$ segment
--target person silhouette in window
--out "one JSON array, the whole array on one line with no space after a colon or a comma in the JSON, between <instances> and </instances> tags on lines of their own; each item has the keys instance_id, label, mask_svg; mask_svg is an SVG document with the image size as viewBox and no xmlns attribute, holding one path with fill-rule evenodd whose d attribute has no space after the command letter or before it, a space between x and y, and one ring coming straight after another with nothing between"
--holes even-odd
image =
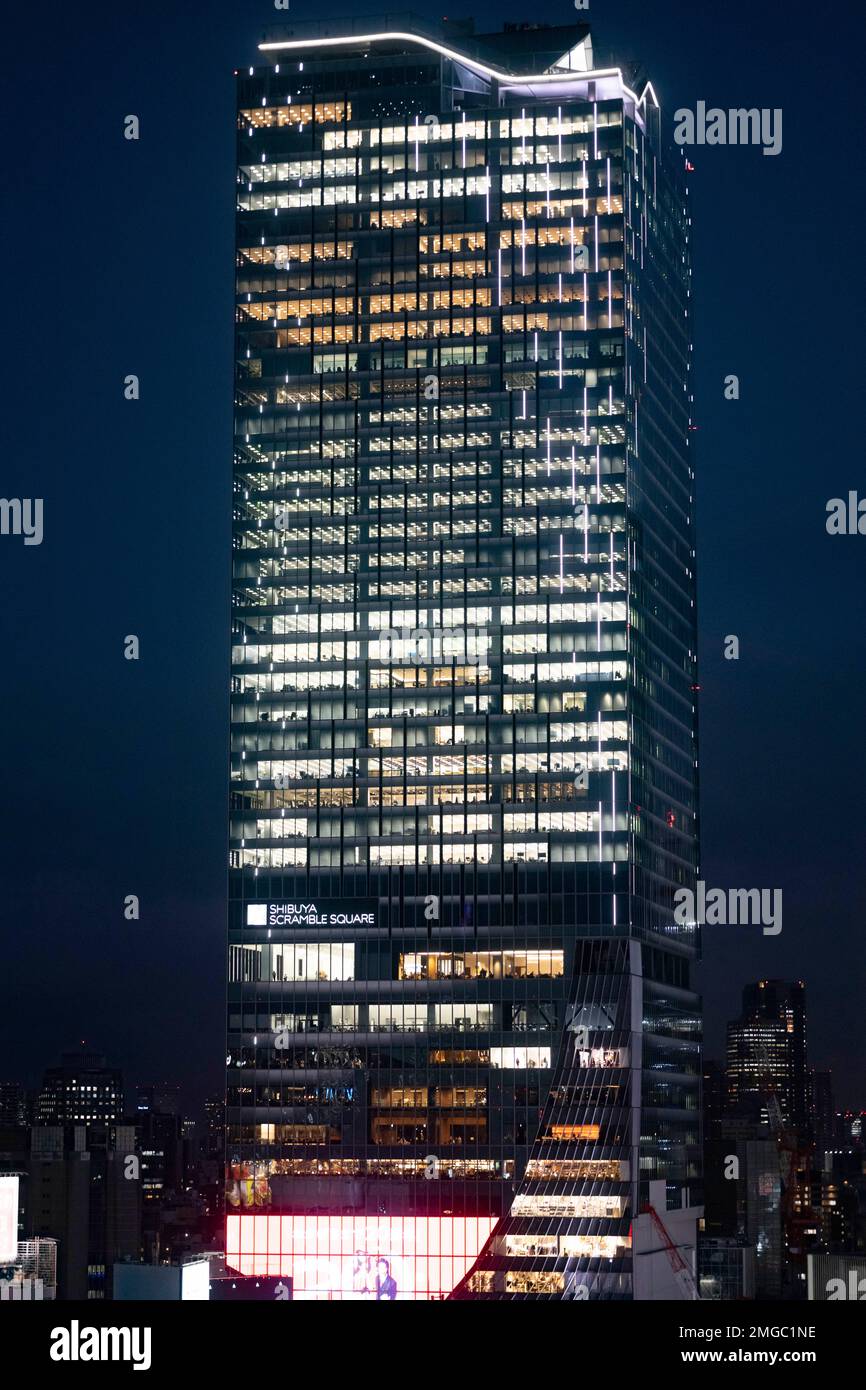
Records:
<instances>
[{"instance_id":1,"label":"person silhouette in window","mask_svg":"<svg viewBox=\"0 0 866 1390\"><path fill-rule=\"evenodd\" d=\"M396 1281L391 1274L389 1261L381 1256L376 1262L376 1300L395 1300L397 1293Z\"/></svg>"}]
</instances>

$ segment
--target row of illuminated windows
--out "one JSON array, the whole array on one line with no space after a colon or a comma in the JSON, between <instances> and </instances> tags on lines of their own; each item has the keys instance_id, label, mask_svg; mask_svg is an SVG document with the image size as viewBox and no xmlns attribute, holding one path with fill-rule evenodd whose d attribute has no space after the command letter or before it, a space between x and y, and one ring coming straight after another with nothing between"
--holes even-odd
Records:
<instances>
[{"instance_id":1,"label":"row of illuminated windows","mask_svg":"<svg viewBox=\"0 0 866 1390\"><path fill-rule=\"evenodd\" d=\"M353 981L355 971L355 944L323 942L319 943L280 943L230 947L229 977L232 982L253 982L261 980L283 983L314 981ZM541 977L561 978L563 972L563 950L513 950L509 951L454 953L409 953L400 955L397 978L403 980L536 978ZM411 1006L412 1010L426 1018L425 1006ZM437 1013L436 1021L447 1021L446 1017ZM371 1014L371 1019L377 1022L378 1015Z\"/></svg>"},{"instance_id":2,"label":"row of illuminated windows","mask_svg":"<svg viewBox=\"0 0 866 1390\"><path fill-rule=\"evenodd\" d=\"M568 622L625 622L629 616L625 601L606 601L599 597L596 602L509 607L478 606L437 609L392 609L360 613L355 610L271 614L253 620L256 630L278 636L298 633L316 635L321 632L360 633L366 629L378 632L409 629L430 632L462 629L466 626L489 624L504 628L531 623L556 624ZM523 637L534 643L545 640L546 634L513 634L508 641ZM544 650L543 646L526 650Z\"/></svg>"},{"instance_id":3,"label":"row of illuminated windows","mask_svg":"<svg viewBox=\"0 0 866 1390\"><path fill-rule=\"evenodd\" d=\"M540 976L562 978L564 966L564 953L560 950L536 951L515 950L510 951L451 953L431 952L402 954L399 959L398 978L408 980L533 978Z\"/></svg>"},{"instance_id":4,"label":"row of illuminated windows","mask_svg":"<svg viewBox=\"0 0 866 1390\"><path fill-rule=\"evenodd\" d=\"M243 163L238 166L238 177L249 185L304 180L362 176L380 173L393 174L406 171L433 172L478 167L485 164L484 151L478 148L464 151L438 150L430 157L416 148L397 150L386 154L366 155L356 140L334 148L356 150L354 154L336 154L325 145L321 154L290 159L263 159L258 163ZM613 156L609 174L601 162L609 156L594 157L587 142L568 140L551 144L499 146L497 166L500 170L510 167L546 170L551 165L583 163L582 183L576 186L590 186L590 177L600 185L610 177L617 183L622 183L622 171L617 155ZM423 143L412 140L413 146Z\"/></svg>"},{"instance_id":5,"label":"row of illuminated windows","mask_svg":"<svg viewBox=\"0 0 866 1390\"><path fill-rule=\"evenodd\" d=\"M574 443L575 448L566 455L552 454L548 460L546 450L539 458L522 453L519 459L504 457L502 463L503 477L524 480L545 477L540 495L553 500L571 501L576 497L577 477L590 477L597 488L599 479L625 472L625 459L622 454L605 452L604 457L582 439L584 431L574 426L558 427L547 420L540 441L533 441L533 448L556 442ZM272 472L250 476L249 481L257 492L279 494L293 488L311 488L333 487L335 508L342 506L345 512L349 498L336 496L336 489L355 489L359 482L358 464L325 472L319 467L310 467L307 457L296 453L292 471L276 471L276 462L285 463L286 451L264 441L250 450L275 463ZM476 482L491 477L492 467L488 460L442 460L430 459L418 464L400 460L390 469L371 467L370 480L397 484L408 481L430 487L446 481L453 487L455 479L467 478ZM380 492L378 488L375 494L367 492L366 501L369 510L377 510ZM559 484L551 482L559 473L566 475ZM356 515L357 504L353 498L350 515ZM394 496L386 490L381 490L382 499ZM244 486L244 499L249 499L249 489ZM286 504L291 500L283 497L278 500ZM268 503L258 503L267 512Z\"/></svg>"},{"instance_id":6,"label":"row of illuminated windows","mask_svg":"<svg viewBox=\"0 0 866 1390\"><path fill-rule=\"evenodd\" d=\"M608 1180L613 1181L628 1181L629 1167L628 1162L607 1159L531 1159L526 1164L525 1176L527 1180L557 1180L562 1179L596 1181Z\"/></svg>"},{"instance_id":7,"label":"row of illuminated windows","mask_svg":"<svg viewBox=\"0 0 866 1390\"><path fill-rule=\"evenodd\" d=\"M406 515L388 518L387 512L395 509L394 494L381 496L379 508L370 508L367 517L354 512L355 521L344 520L336 525L314 525L308 502L303 511L304 521L294 527L288 524L289 513L277 513L278 525L266 528L249 524L235 528L235 548L239 550L282 550L285 556L288 545L307 547L312 543L319 547L353 547L347 559L356 563L361 524L367 525L365 543L369 555L378 535L400 541L421 541L491 533L492 519L457 511L448 518L430 521L430 508L439 505L428 500L400 504ZM563 511L538 516L537 508L527 516L520 509L529 506L515 494L503 518L503 534L537 535L541 531L579 532L576 541L583 546L579 557L588 562L590 541L604 545L604 537L625 530L624 519L608 514L593 516L587 511L573 517ZM591 500L588 487L578 489L585 499L616 505L625 499L620 485L606 485L602 499L597 498L598 487L594 485ZM383 452L418 450L418 434L392 437L380 445ZM489 437L471 433L452 436L460 446ZM309 565L309 554L294 549L290 565ZM607 550L600 553L593 549L592 558L611 561L610 538ZM375 562L383 566L400 551L387 551ZM409 510L425 511L426 518L408 518ZM449 440L449 435L434 436L432 442ZM595 621L597 610L583 621ZM615 551L613 558L621 561L623 554ZM247 556L238 563L246 565ZM378 449L374 441L372 453Z\"/></svg>"},{"instance_id":8,"label":"row of illuminated windows","mask_svg":"<svg viewBox=\"0 0 866 1390\"><path fill-rule=\"evenodd\" d=\"M439 1108L482 1108L487 1106L487 1088L478 1086L444 1087L437 1086L432 1089L432 1097L428 1087L390 1087L385 1089L373 1087L370 1094L370 1106L386 1109L425 1109L430 1105Z\"/></svg>"},{"instance_id":9,"label":"row of illuminated windows","mask_svg":"<svg viewBox=\"0 0 866 1390\"><path fill-rule=\"evenodd\" d=\"M488 449L495 437L512 448L535 448L539 443L535 430L522 430L504 419L496 422L491 430L473 428L468 419L462 420L459 428L450 432L432 417L409 433L374 434L365 429L362 450L354 433L345 429L343 419L331 426L331 435L321 444L321 457L359 460L365 454L425 454L447 449L455 450ZM315 416L302 417L255 414L245 417L237 414L234 432L248 443L254 439L278 436L295 445L293 452L303 452L300 442L306 440L306 452L318 449L318 428ZM542 435L542 442L554 441L606 446L625 442L625 422L609 423L588 413L583 426ZM581 485L575 492L574 502L623 501L622 488L605 486L600 497L598 476L590 488ZM594 518L582 517L578 520L543 519L542 528L578 526L595 531ZM378 470L370 464L370 481L401 482L397 474L403 463ZM396 493L383 493L381 498L371 499L367 511L373 513L395 504ZM525 507L532 499L512 491L506 499L511 506ZM551 468L560 471L565 460L550 458ZM624 472L615 459L604 472ZM567 459L576 472L590 473L589 467L578 468L576 460ZM403 476L421 481L411 464ZM259 545L274 545L274 538L262 539ZM438 522L435 534L447 534ZM307 516L308 505L296 510ZM358 517L357 510L347 514ZM304 530L299 539L307 538ZM489 529L485 523L479 529Z\"/></svg>"},{"instance_id":10,"label":"row of illuminated windows","mask_svg":"<svg viewBox=\"0 0 866 1390\"><path fill-rule=\"evenodd\" d=\"M492 864L500 854L502 862L577 863L627 861L628 855L626 845L564 842L550 843L545 840L507 842L501 845L489 843L400 844L373 844L364 849L359 845L343 849L318 846L310 851L304 846L272 848L248 848L230 851L230 868L254 867L260 869L310 865L318 869L367 863L384 866L454 864Z\"/></svg>"},{"instance_id":11,"label":"row of illuminated windows","mask_svg":"<svg viewBox=\"0 0 866 1390\"><path fill-rule=\"evenodd\" d=\"M590 662L582 661L574 661L570 663L537 663L533 666L506 664L503 668L504 680L518 684L528 682L582 680L586 681L613 680L620 681L626 679L627 671L624 663L611 661Z\"/></svg>"},{"instance_id":12,"label":"row of illuminated windows","mask_svg":"<svg viewBox=\"0 0 866 1390\"><path fill-rule=\"evenodd\" d=\"M492 406L488 403L466 403L451 405L444 404L432 405L396 405L383 411L374 407L359 413L362 424L372 426L384 423L412 424L430 422L435 419L439 421L456 420L465 421L492 416ZM436 505L448 505L452 497L455 504L466 505L469 500L476 501L478 497L477 491L458 490L434 495L444 500ZM492 494L486 490L481 494L482 500L492 501ZM457 504L458 497L464 500Z\"/></svg>"},{"instance_id":13,"label":"row of illuminated windows","mask_svg":"<svg viewBox=\"0 0 866 1390\"><path fill-rule=\"evenodd\" d=\"M345 498L335 498L334 516L343 518L332 525L313 525L320 511L310 496L271 503L257 500L248 503L235 531L241 548L272 549L288 541L316 541L325 546L359 542L360 524L367 524L374 536L377 517L399 528L399 535L427 534L416 518L388 517L388 512L442 512L450 506L454 510L493 505L491 492L456 488L451 499L448 494L435 491L431 492L379 492L377 496L368 496L362 510ZM541 530L569 530L577 526L595 539L612 525L612 516L590 513L587 507L601 503L621 503L624 499L624 484L597 480L556 488L506 488L505 509L524 510L536 503L582 506L582 517L573 519L561 510L542 516ZM406 439L417 439L416 435L392 435L390 441L382 441L382 449L399 448ZM608 474L620 460L605 459ZM397 613L403 624L409 623L411 613ZM391 627L396 625L383 620L369 626ZM449 534L441 529L446 521L438 521L436 535ZM575 459L575 470L588 475L590 468L578 468Z\"/></svg>"},{"instance_id":14,"label":"row of illuminated windows","mask_svg":"<svg viewBox=\"0 0 866 1390\"><path fill-rule=\"evenodd\" d=\"M621 215L623 210L622 200L618 195L611 198L588 198L585 191L581 196L570 196L552 199L548 192L546 201L525 199L519 202L503 202L501 208L501 216L503 220L516 220L523 221L531 218L577 216L592 213L599 215Z\"/></svg>"},{"instance_id":15,"label":"row of illuminated windows","mask_svg":"<svg viewBox=\"0 0 866 1390\"><path fill-rule=\"evenodd\" d=\"M484 755L475 753L416 755L405 754L379 758L372 755L367 758L367 776L428 775L443 775L486 774L497 770L506 775L515 771L533 772L586 770L590 771L625 770L628 765L626 751L600 751L596 749L587 751L528 752ZM346 759L334 758L334 772L329 771L330 763L326 760L273 762L263 761L258 764L258 776L265 778L284 776L305 775L308 768L311 775L326 776L351 776L353 761ZM499 766L494 765L498 756Z\"/></svg>"},{"instance_id":16,"label":"row of illuminated windows","mask_svg":"<svg viewBox=\"0 0 866 1390\"><path fill-rule=\"evenodd\" d=\"M314 568L311 574L314 583L308 583L307 567L295 559L288 565L268 557L258 560L259 580L281 579L289 572L298 574L298 583L271 584L255 591L262 603L283 606L293 601L333 604L353 602L354 590L351 582L324 581ZM543 574L519 574L515 588L509 575L503 576L500 581L502 592L529 595L549 590L578 589L587 591L611 589L607 574L576 575ZM369 580L372 596L381 599L410 599L417 596L416 580L371 575ZM477 575L433 581L436 592L458 596L487 593L492 591L491 580ZM244 676L245 689L271 690L266 676ZM283 689L286 678L280 674L273 689ZM593 554L593 559L606 560L607 556Z\"/></svg>"},{"instance_id":17,"label":"row of illuminated windows","mask_svg":"<svg viewBox=\"0 0 866 1390\"><path fill-rule=\"evenodd\" d=\"M622 1197L614 1195L589 1196L536 1194L532 1195L518 1195L512 1203L511 1215L515 1217L541 1217L619 1219L624 1213L625 1201ZM538 1241L539 1237L534 1235L521 1238L527 1241Z\"/></svg>"},{"instance_id":18,"label":"row of illuminated windows","mask_svg":"<svg viewBox=\"0 0 866 1390\"><path fill-rule=\"evenodd\" d=\"M355 948L354 943L319 943L286 943L230 947L229 978L232 982L266 980L278 982L294 982L314 980L354 980Z\"/></svg>"},{"instance_id":19,"label":"row of illuminated windows","mask_svg":"<svg viewBox=\"0 0 866 1390\"><path fill-rule=\"evenodd\" d=\"M484 629L445 628L441 629L415 628L410 635L398 635L401 629L391 628L367 643L368 659L385 663L402 664L410 661L414 664L461 662L479 662L489 650L492 640ZM402 632L408 634L408 629L403 627Z\"/></svg>"},{"instance_id":20,"label":"row of illuminated windows","mask_svg":"<svg viewBox=\"0 0 866 1390\"><path fill-rule=\"evenodd\" d=\"M306 643L302 642L271 645L246 644L232 648L232 661L234 665L291 662L340 661L344 660L355 661L360 658L360 643L335 640ZM372 641L369 645L371 657L379 655L371 649L379 644Z\"/></svg>"},{"instance_id":21,"label":"row of illuminated windows","mask_svg":"<svg viewBox=\"0 0 866 1390\"><path fill-rule=\"evenodd\" d=\"M260 819L256 821L256 838L262 840L307 837L321 839L363 837L371 833L383 836L411 835L416 828L419 835L473 835L492 831L494 827L494 813L473 814L462 812L442 817L431 815L412 818L388 818L377 832L374 819L345 818L340 825L304 818L290 817L270 820ZM599 821L598 813L593 811L542 811L534 810L516 813L506 812L503 819L505 834L544 831L581 833L592 833L597 830ZM616 829L627 829L626 815L623 811L616 818ZM449 795L454 798L455 789L452 785Z\"/></svg>"},{"instance_id":22,"label":"row of illuminated windows","mask_svg":"<svg viewBox=\"0 0 866 1390\"><path fill-rule=\"evenodd\" d=\"M395 321L368 325L366 340L361 327L357 338L353 324L333 324L326 322L314 327L294 326L275 330L275 345L278 350L313 344L351 343L365 340L371 343L382 341L397 342L422 338L457 337L472 337L492 334L491 319L476 316L472 319L416 319L404 323ZM622 313L607 314L556 315L541 312L534 314L503 314L502 322L503 332L511 334L526 334L540 331L585 332L600 328L621 327L623 322ZM511 448L532 447L538 443L533 431L514 431ZM555 360L556 352L552 344L546 349L536 346L536 359ZM582 432L575 429L559 434L558 438L580 441ZM354 456L354 446L349 442L341 456ZM512 354L509 360L526 355L521 351ZM564 348L566 358L572 355L567 342ZM612 441L616 436L614 431L610 436ZM416 384L410 383L413 393Z\"/></svg>"},{"instance_id":23,"label":"row of illuminated windows","mask_svg":"<svg viewBox=\"0 0 866 1390\"><path fill-rule=\"evenodd\" d=\"M556 246L569 248L583 244L587 230L571 221L563 225L529 227L472 232L462 232L419 236L419 250L422 255L487 251L488 236L498 239L499 248ZM251 264L272 265L279 269L287 269L293 261L306 264L315 260L352 259L355 248L353 240L313 241L300 240L269 245L255 245L239 248L238 254L241 261ZM599 228L599 238L605 241L611 229Z\"/></svg>"},{"instance_id":24,"label":"row of illuminated windows","mask_svg":"<svg viewBox=\"0 0 866 1390\"><path fill-rule=\"evenodd\" d=\"M621 1236L555 1235L523 1235L514 1233L501 1238L500 1246L507 1255L526 1256L577 1256L613 1259L631 1247L631 1238Z\"/></svg>"},{"instance_id":25,"label":"row of illuminated windows","mask_svg":"<svg viewBox=\"0 0 866 1390\"><path fill-rule=\"evenodd\" d=\"M384 286L383 293L389 295L397 285L409 284L426 293L426 281L438 279L449 281L496 277L505 281L567 273L582 271L605 272L623 267L623 254L617 250L596 254L589 265L582 251L578 256L578 248L588 245L583 229L576 229L573 244L556 248L553 254L537 256L533 248L520 247L519 264L514 255L499 258L495 263L485 257L473 260L441 262L414 262L407 267L371 268L365 263L365 281L371 286ZM281 295L298 294L308 290L351 289L355 288L355 276L351 268L319 267L315 272L299 259L293 263L289 258L292 247L282 247L286 259L274 265L276 273L253 277L248 273L239 274L236 280L237 295ZM599 227L598 243L615 242L616 225Z\"/></svg>"},{"instance_id":26,"label":"row of illuminated windows","mask_svg":"<svg viewBox=\"0 0 866 1390\"><path fill-rule=\"evenodd\" d=\"M290 298L252 303L248 294L248 302L238 307L238 321L273 322L331 315L350 315L357 311L374 315L393 313L448 310L454 308L489 307L492 302L492 290L488 287L473 287L469 289L453 289L430 292L419 290L395 293L391 292L370 296L367 300L331 293L314 297ZM500 303L521 303L582 301L586 298L607 299L606 285L600 281L589 284L587 294L580 285L544 285L526 288L508 287Z\"/></svg>"},{"instance_id":27,"label":"row of illuminated windows","mask_svg":"<svg viewBox=\"0 0 866 1390\"><path fill-rule=\"evenodd\" d=\"M507 1295L555 1295L565 1293L565 1274L557 1272L525 1272L509 1271L502 1274L487 1270L478 1270L469 1275L468 1286L471 1292L482 1294L503 1292ZM572 1237L569 1253L590 1258L616 1259L626 1247L620 1247L612 1237L609 1244L603 1243L610 1238L600 1237Z\"/></svg>"},{"instance_id":28,"label":"row of illuminated windows","mask_svg":"<svg viewBox=\"0 0 866 1390\"><path fill-rule=\"evenodd\" d=\"M431 423L420 436L417 431L408 435L391 434L387 437L373 438L369 444L369 452L388 454L392 456L396 453L416 454L420 451L434 450L487 449L492 445L495 436L490 432L465 428L456 432L438 432ZM451 526L445 522L437 522L427 530L415 527L414 534L443 536L451 534L472 534L474 530L489 533L491 529L490 521L477 521L465 522L457 521ZM401 534L398 525L390 528L390 534ZM371 530L371 536L376 536L377 530L374 526ZM382 534L389 534L383 529Z\"/></svg>"},{"instance_id":29,"label":"row of illuminated windows","mask_svg":"<svg viewBox=\"0 0 866 1390\"><path fill-rule=\"evenodd\" d=\"M367 200L372 203L401 201L407 197L410 201L489 193L495 178L488 171L476 175L457 173L448 176L399 179L362 189L329 185L326 180L339 178L370 179L380 170L363 168L363 162L355 158L335 158L322 161L307 159L290 163L253 166L249 169L245 192L238 198L238 207L242 211L311 205L298 200L304 197L303 184L307 179L325 183L325 188L311 187L305 195L314 194L313 205ZM501 189L504 194L548 192L563 189L590 190L605 185L600 173L588 174L585 164L583 170L552 168L542 160L540 165L512 173L500 173ZM611 200L611 177L609 173L605 198L584 198L582 202L601 213L609 212ZM297 180L299 189L298 193L253 191L256 186ZM612 176L615 183L621 182L621 175L614 169Z\"/></svg>"},{"instance_id":30,"label":"row of illuminated windows","mask_svg":"<svg viewBox=\"0 0 866 1390\"><path fill-rule=\"evenodd\" d=\"M506 1047L508 1048L458 1049L434 1049L430 1051L428 1059L432 1065L469 1065L488 1066L495 1069L522 1070L549 1069L551 1065L551 1049L544 1047Z\"/></svg>"},{"instance_id":31,"label":"row of illuminated windows","mask_svg":"<svg viewBox=\"0 0 866 1390\"><path fill-rule=\"evenodd\" d=\"M399 807L432 804L468 804L488 801L486 786L477 784L464 784L458 787L452 782L440 786L406 785L390 788L369 788L367 794L370 807ZM575 799L577 793L573 781L540 783L534 781L506 785L502 790L505 801L542 803ZM294 790L283 795L289 806L316 805L316 793L313 789L304 799ZM343 798L339 801L325 801L330 789L322 788L322 804L351 804L351 788L337 789L332 795L338 794Z\"/></svg>"},{"instance_id":32,"label":"row of illuminated windows","mask_svg":"<svg viewBox=\"0 0 866 1390\"><path fill-rule=\"evenodd\" d=\"M494 1025L494 1009L492 1004L478 1004L463 1003L425 1005L372 1004L368 1006L370 1031L426 1031L429 1023L438 1028L452 1028L457 1031L490 1031Z\"/></svg>"},{"instance_id":33,"label":"row of illuminated windows","mask_svg":"<svg viewBox=\"0 0 866 1390\"><path fill-rule=\"evenodd\" d=\"M271 1025L280 1052L289 1033L324 1032L360 1032L359 1005L330 1004L325 1011L314 1013L285 1012L268 1016L252 1016L233 1014L229 1015L229 1029L234 1032L256 1028L255 1017L261 1026ZM535 1046L508 1046L476 1049L433 1049L429 1055L430 1063L436 1065L472 1065L488 1067L493 1070L526 1071L551 1070L551 1048ZM452 1019L441 1022L413 1018L411 1027L407 1029L402 1014L391 1027L391 1031L427 1032L432 1029L453 1030L455 1026ZM518 1018L516 1031L528 1031ZM546 1176L539 1170L537 1177Z\"/></svg>"},{"instance_id":34,"label":"row of illuminated windows","mask_svg":"<svg viewBox=\"0 0 866 1390\"><path fill-rule=\"evenodd\" d=\"M282 244L271 246L252 246L238 248L239 261L250 264L273 265L278 268L287 268L292 260L307 263L317 260L352 259L354 248L353 241L336 239L332 241L294 242L290 245Z\"/></svg>"},{"instance_id":35,"label":"row of illuminated windows","mask_svg":"<svg viewBox=\"0 0 866 1390\"><path fill-rule=\"evenodd\" d=\"M255 690L276 693L287 690L300 691L326 689L360 688L360 673L356 670L328 672L314 669L308 672L297 672L261 675L245 675L238 689L250 691Z\"/></svg>"},{"instance_id":36,"label":"row of illuminated windows","mask_svg":"<svg viewBox=\"0 0 866 1390\"><path fill-rule=\"evenodd\" d=\"M289 126L310 124L314 119L317 124L342 123L352 119L351 103L340 101L327 101L320 103L292 103L283 105L242 108L238 111L238 119L242 124L256 128L283 128ZM360 138L360 131L352 132Z\"/></svg>"},{"instance_id":37,"label":"row of illuminated windows","mask_svg":"<svg viewBox=\"0 0 866 1390\"><path fill-rule=\"evenodd\" d=\"M368 204L374 210L379 203L428 202L444 198L489 195L493 182L489 174L476 176L398 181L382 188L360 188L355 184L328 184L323 187L301 187L291 192L247 192L237 197L238 212L255 212L289 210L299 208ZM502 175L503 192L512 194L523 191L531 193L546 192L546 202L502 203L502 220L524 220L535 216L598 215L620 215L623 210L621 197L588 196L586 179L576 173ZM370 225L406 225L414 221L424 222L426 209L407 209L397 213L370 211ZM576 196L551 198L551 193L563 189L580 190Z\"/></svg>"},{"instance_id":38,"label":"row of illuminated windows","mask_svg":"<svg viewBox=\"0 0 866 1390\"><path fill-rule=\"evenodd\" d=\"M467 119L465 113L460 121L441 120L438 116L422 123L418 118L412 123L323 132L323 149L328 150L358 147L365 141L372 147L380 145L401 145L414 146L445 143L462 145L474 141L521 141L520 150L529 149L526 140L546 139L554 142L549 149L558 153L561 137L578 134L583 135L622 124L622 110L596 110L595 119L590 111L565 114L560 110L557 115L506 116L495 119ZM254 108L239 112L240 119L259 126L295 124L303 118L293 114L299 107ZM328 103L328 110L338 109L340 104ZM344 116L330 116L331 121L342 121ZM277 112L282 113L278 119L269 119Z\"/></svg>"},{"instance_id":39,"label":"row of illuminated windows","mask_svg":"<svg viewBox=\"0 0 866 1390\"><path fill-rule=\"evenodd\" d=\"M430 1164L426 1159L414 1157L398 1158L328 1158L274 1158L268 1162L270 1174L296 1176L359 1176L366 1172L367 1176L394 1178L422 1177L430 1175ZM437 1166L435 1175L439 1178L496 1177L513 1178L514 1164L512 1159L475 1158L471 1159L455 1158L450 1155Z\"/></svg>"},{"instance_id":40,"label":"row of illuminated windows","mask_svg":"<svg viewBox=\"0 0 866 1390\"><path fill-rule=\"evenodd\" d=\"M281 1048L286 1034L325 1031L341 1032L358 1031L359 1010L357 1005L331 1003L325 1013L286 1011L268 1016L258 1016L258 1023L271 1029L274 1034L277 1047ZM230 1026L240 1028L242 1024L241 1017L232 1015L230 1019ZM251 1018L249 1026L257 1026ZM244 1015L242 1020L247 1021L248 1016Z\"/></svg>"}]
</instances>

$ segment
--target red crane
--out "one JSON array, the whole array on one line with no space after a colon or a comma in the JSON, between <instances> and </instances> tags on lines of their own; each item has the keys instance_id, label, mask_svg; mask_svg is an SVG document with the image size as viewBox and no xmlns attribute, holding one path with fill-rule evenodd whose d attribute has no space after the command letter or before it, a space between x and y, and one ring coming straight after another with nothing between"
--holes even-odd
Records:
<instances>
[{"instance_id":1,"label":"red crane","mask_svg":"<svg viewBox=\"0 0 866 1390\"><path fill-rule=\"evenodd\" d=\"M673 1272L675 1281L682 1292L684 1299L695 1300L700 1298L699 1290L690 1267L680 1254L657 1210L648 1202L641 1208L641 1212L649 1215L667 1253Z\"/></svg>"}]
</instances>

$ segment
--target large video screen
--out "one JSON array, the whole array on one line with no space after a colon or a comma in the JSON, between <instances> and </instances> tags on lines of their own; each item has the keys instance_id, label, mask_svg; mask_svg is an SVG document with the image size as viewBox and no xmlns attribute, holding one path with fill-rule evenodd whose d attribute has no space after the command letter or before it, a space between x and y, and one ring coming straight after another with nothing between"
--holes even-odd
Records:
<instances>
[{"instance_id":1,"label":"large video screen","mask_svg":"<svg viewBox=\"0 0 866 1390\"><path fill-rule=\"evenodd\" d=\"M18 1201L19 1179L17 1175L2 1175L0 1179L0 1265L12 1264L17 1260L18 1250Z\"/></svg>"},{"instance_id":2,"label":"large video screen","mask_svg":"<svg viewBox=\"0 0 866 1390\"><path fill-rule=\"evenodd\" d=\"M226 1229L226 1264L244 1275L291 1277L293 1300L371 1301L426 1300L446 1297L470 1268L498 1222L496 1217L410 1217L228 1214Z\"/></svg>"}]
</instances>

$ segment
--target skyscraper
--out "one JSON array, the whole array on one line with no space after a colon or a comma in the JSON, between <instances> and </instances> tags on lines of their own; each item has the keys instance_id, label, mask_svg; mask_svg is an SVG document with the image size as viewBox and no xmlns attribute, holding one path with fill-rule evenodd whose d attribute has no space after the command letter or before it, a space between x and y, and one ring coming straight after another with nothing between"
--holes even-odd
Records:
<instances>
[{"instance_id":1,"label":"skyscraper","mask_svg":"<svg viewBox=\"0 0 866 1390\"><path fill-rule=\"evenodd\" d=\"M63 1053L59 1066L46 1069L41 1088L36 1100L34 1114L35 1124L90 1123L119 1120L123 1113L123 1084L121 1072L108 1066L105 1057L96 1053L83 1051Z\"/></svg>"},{"instance_id":2,"label":"skyscraper","mask_svg":"<svg viewBox=\"0 0 866 1390\"><path fill-rule=\"evenodd\" d=\"M727 1059L728 1100L731 1108L757 1118L766 1117L767 1089L771 1086L778 1098L782 1121L803 1136L812 1130L811 1080L807 1062L805 988L802 982L787 983L780 980L763 980L744 987L741 1016L728 1024Z\"/></svg>"},{"instance_id":3,"label":"skyscraper","mask_svg":"<svg viewBox=\"0 0 866 1390\"><path fill-rule=\"evenodd\" d=\"M695 883L697 860L695 564L689 422L689 221L682 159L665 152L654 89L633 90L620 68L595 64L588 26L510 28L498 34L363 22L286 31L261 46L261 65L238 74L237 282L227 1134L227 1260L242 1272L284 1275L297 1298L631 1298L661 1287L668 1256L632 1246L639 1210L650 1200L690 1260L699 1160L700 1007L689 980L696 932L673 921L673 891Z\"/></svg>"}]
</instances>

